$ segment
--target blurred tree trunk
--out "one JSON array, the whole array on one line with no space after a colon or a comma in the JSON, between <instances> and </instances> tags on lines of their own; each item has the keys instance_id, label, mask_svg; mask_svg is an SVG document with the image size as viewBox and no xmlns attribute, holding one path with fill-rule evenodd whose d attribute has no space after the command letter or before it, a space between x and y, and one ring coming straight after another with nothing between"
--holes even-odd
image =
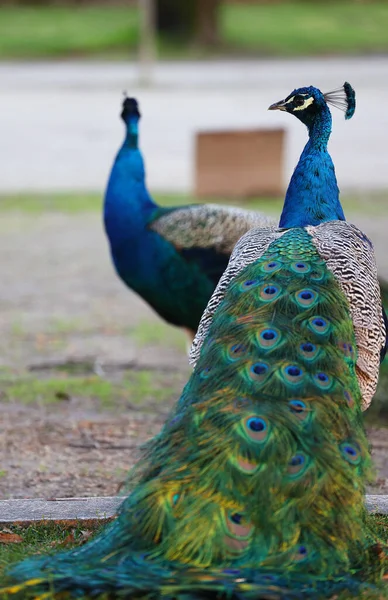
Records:
<instances>
[{"instance_id":1,"label":"blurred tree trunk","mask_svg":"<svg viewBox=\"0 0 388 600\"><path fill-rule=\"evenodd\" d=\"M157 28L160 33L177 38L184 38L188 41L196 41L201 44L209 46L215 45L219 40L219 8L223 0L157 0Z\"/></svg>"},{"instance_id":2,"label":"blurred tree trunk","mask_svg":"<svg viewBox=\"0 0 388 600\"><path fill-rule=\"evenodd\" d=\"M141 19L141 31L139 51L139 83L142 85L148 85L152 83L152 74L157 54L156 49L155 7L155 3L154 0L138 0L138 7L140 11Z\"/></svg>"},{"instance_id":3,"label":"blurred tree trunk","mask_svg":"<svg viewBox=\"0 0 388 600\"><path fill-rule=\"evenodd\" d=\"M160 33L173 37L184 38L191 38L195 29L195 9L196 0L157 0L157 28Z\"/></svg>"},{"instance_id":4,"label":"blurred tree trunk","mask_svg":"<svg viewBox=\"0 0 388 600\"><path fill-rule=\"evenodd\" d=\"M219 11L222 0L197 0L197 24L196 36L197 40L201 45L210 46L216 46L219 42Z\"/></svg>"}]
</instances>

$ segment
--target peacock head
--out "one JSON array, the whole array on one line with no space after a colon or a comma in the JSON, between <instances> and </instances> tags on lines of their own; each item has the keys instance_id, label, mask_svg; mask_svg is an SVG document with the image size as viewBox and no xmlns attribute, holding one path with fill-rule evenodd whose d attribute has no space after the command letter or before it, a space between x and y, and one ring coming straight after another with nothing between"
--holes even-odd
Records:
<instances>
[{"instance_id":1,"label":"peacock head","mask_svg":"<svg viewBox=\"0 0 388 600\"><path fill-rule=\"evenodd\" d=\"M140 119L140 115L138 103L136 99L127 97L124 93L124 99L122 107L121 117L127 125L131 120L136 122Z\"/></svg>"},{"instance_id":2,"label":"peacock head","mask_svg":"<svg viewBox=\"0 0 388 600\"><path fill-rule=\"evenodd\" d=\"M341 88L323 94L319 89L312 86L295 89L287 98L271 105L268 110L281 110L293 114L306 125L310 127L318 117L323 114L330 114L328 104L345 111L345 119L351 118L355 111L355 92L349 83L345 82Z\"/></svg>"}]
</instances>

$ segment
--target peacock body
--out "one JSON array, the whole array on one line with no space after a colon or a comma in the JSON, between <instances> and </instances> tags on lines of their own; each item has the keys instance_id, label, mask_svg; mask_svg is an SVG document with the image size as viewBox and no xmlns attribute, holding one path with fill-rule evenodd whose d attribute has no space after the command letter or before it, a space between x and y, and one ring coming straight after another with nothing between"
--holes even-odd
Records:
<instances>
[{"instance_id":1,"label":"peacock body","mask_svg":"<svg viewBox=\"0 0 388 600\"><path fill-rule=\"evenodd\" d=\"M40 599L50 589L55 598L113 598L187 600L211 598L234 600L333 598L344 589L355 598L372 593L383 572L386 559L366 518L364 504L365 483L370 475L371 463L362 418L363 398L377 377L379 353L385 339L373 249L366 235L344 221L327 219L313 225L251 230L239 241L202 320L192 355L196 365L176 407L158 436L152 440L131 477L132 491L123 503L116 521L100 537L81 548L49 558L35 558L14 567L10 574L15 584L7 589L10 596L19 593ZM360 258L357 276L377 295L375 308L347 288L354 260L343 267L343 255L349 251ZM360 370L357 328L363 332L367 320L370 327L369 361ZM320 92L314 88L303 88L317 101ZM345 240L340 251L336 243L339 235ZM355 323L354 315L369 315Z\"/></svg>"},{"instance_id":2,"label":"peacock body","mask_svg":"<svg viewBox=\"0 0 388 600\"><path fill-rule=\"evenodd\" d=\"M275 223L268 217L256 212L214 205L193 205L170 208L159 207L152 199L146 187L144 163L138 144L140 111L136 99L126 98L123 105L122 117L126 126L126 136L114 162L105 195L104 212L104 223L110 246L112 259L116 270L121 279L155 309L160 316L170 323L187 329L194 333L209 299L227 265L232 249L239 238L252 227L271 226Z\"/></svg>"}]
</instances>

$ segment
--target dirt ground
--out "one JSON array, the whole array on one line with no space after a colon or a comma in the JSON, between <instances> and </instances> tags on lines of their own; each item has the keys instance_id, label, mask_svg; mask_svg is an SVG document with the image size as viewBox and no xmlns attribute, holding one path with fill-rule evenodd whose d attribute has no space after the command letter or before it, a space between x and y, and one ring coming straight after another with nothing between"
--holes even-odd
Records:
<instances>
[{"instance_id":1,"label":"dirt ground","mask_svg":"<svg viewBox=\"0 0 388 600\"><path fill-rule=\"evenodd\" d=\"M0 220L0 498L43 498L116 494L124 482L127 470L136 460L138 446L158 431L171 407L177 399L189 373L183 334L163 324L141 300L123 286L113 272L99 216L93 213L80 215L47 214L39 215L3 213ZM374 493L388 493L388 437L385 429L369 429L377 473L377 484L372 488ZM381 219L364 221L365 230L373 236L382 266L388 272L384 250L384 223Z\"/></svg>"}]
</instances>

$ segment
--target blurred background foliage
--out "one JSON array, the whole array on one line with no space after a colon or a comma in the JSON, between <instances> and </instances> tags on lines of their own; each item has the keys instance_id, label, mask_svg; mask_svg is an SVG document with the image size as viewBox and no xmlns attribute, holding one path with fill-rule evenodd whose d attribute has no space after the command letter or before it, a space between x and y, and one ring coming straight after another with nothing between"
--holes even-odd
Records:
<instances>
[{"instance_id":1,"label":"blurred background foliage","mask_svg":"<svg viewBox=\"0 0 388 600\"><path fill-rule=\"evenodd\" d=\"M209 55L272 56L384 53L388 50L388 1L379 0L154 0L156 43L159 56L167 58L196 58ZM125 2L81 0L56 1L52 0L1 0L0 5L0 59L16 58L25 59L56 57L93 56L125 59L137 53L141 33L141 7L147 0L129 0Z\"/></svg>"}]
</instances>

